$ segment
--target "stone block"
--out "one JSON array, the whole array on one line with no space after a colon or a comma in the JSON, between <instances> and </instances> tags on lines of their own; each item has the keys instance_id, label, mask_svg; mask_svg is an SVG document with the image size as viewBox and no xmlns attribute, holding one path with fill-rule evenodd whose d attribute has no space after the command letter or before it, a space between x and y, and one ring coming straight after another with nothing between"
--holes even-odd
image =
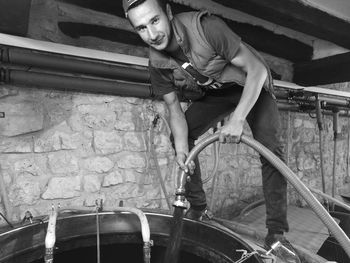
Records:
<instances>
[{"instance_id":1,"label":"stone block","mask_svg":"<svg viewBox=\"0 0 350 263\"><path fill-rule=\"evenodd\" d=\"M134 170L125 170L124 173L124 182L127 182L136 183L140 180L138 180L140 176L141 176L143 175L139 173Z\"/></svg>"},{"instance_id":2,"label":"stone block","mask_svg":"<svg viewBox=\"0 0 350 263\"><path fill-rule=\"evenodd\" d=\"M77 132L73 132L65 120L61 123L53 127L41 134L36 136L34 140L34 152L46 152L62 150L71 150L76 149L83 145L84 145L83 138L84 138L81 134Z\"/></svg>"},{"instance_id":3,"label":"stone block","mask_svg":"<svg viewBox=\"0 0 350 263\"><path fill-rule=\"evenodd\" d=\"M34 205L40 198L41 190L39 181L36 181L33 176L27 175L21 175L16 178L16 179L14 183L10 187L8 192L10 201L14 206L17 206L25 204L28 205Z\"/></svg>"},{"instance_id":4,"label":"stone block","mask_svg":"<svg viewBox=\"0 0 350 263\"><path fill-rule=\"evenodd\" d=\"M14 170L16 173L23 174L29 174L33 176L39 176L43 175L43 171L41 169L38 165L35 159L31 159L27 158L26 159L22 159L15 162L14 165Z\"/></svg>"},{"instance_id":5,"label":"stone block","mask_svg":"<svg viewBox=\"0 0 350 263\"><path fill-rule=\"evenodd\" d=\"M169 136L168 136L165 134L159 134L154 137L154 143L155 149L157 153L167 153L173 151L173 149L170 140Z\"/></svg>"},{"instance_id":6,"label":"stone block","mask_svg":"<svg viewBox=\"0 0 350 263\"><path fill-rule=\"evenodd\" d=\"M293 120L295 121L294 122L293 126L294 128L298 128L302 126L303 122L303 120L298 118L297 118Z\"/></svg>"},{"instance_id":7,"label":"stone block","mask_svg":"<svg viewBox=\"0 0 350 263\"><path fill-rule=\"evenodd\" d=\"M45 199L66 199L75 197L80 196L81 184L81 180L79 176L75 176L73 177L55 177L51 178L48 184L48 186L45 192L43 193L42 198Z\"/></svg>"},{"instance_id":8,"label":"stone block","mask_svg":"<svg viewBox=\"0 0 350 263\"><path fill-rule=\"evenodd\" d=\"M83 185L84 191L93 193L99 191L101 188L101 178L97 175L86 175L84 176Z\"/></svg>"},{"instance_id":9,"label":"stone block","mask_svg":"<svg viewBox=\"0 0 350 263\"><path fill-rule=\"evenodd\" d=\"M98 130L101 129L108 130L112 130L115 124L116 120L116 113L107 105L79 105L77 108L81 115L81 117L83 124L87 127Z\"/></svg>"},{"instance_id":10,"label":"stone block","mask_svg":"<svg viewBox=\"0 0 350 263\"><path fill-rule=\"evenodd\" d=\"M33 142L32 137L25 137L3 137L0 141L0 152L3 153L29 153L33 151Z\"/></svg>"},{"instance_id":11,"label":"stone block","mask_svg":"<svg viewBox=\"0 0 350 263\"><path fill-rule=\"evenodd\" d=\"M111 170L114 166L114 164L109 158L105 157L100 157L99 156L95 157L89 158L84 161L84 168L91 172L101 173L105 173Z\"/></svg>"},{"instance_id":12,"label":"stone block","mask_svg":"<svg viewBox=\"0 0 350 263\"><path fill-rule=\"evenodd\" d=\"M39 131L43 129L43 123L44 117L42 105L36 101L24 100L25 101L11 102L1 102L1 111L5 112L5 118L0 118L0 135L7 136L15 136L32 132Z\"/></svg>"},{"instance_id":13,"label":"stone block","mask_svg":"<svg viewBox=\"0 0 350 263\"><path fill-rule=\"evenodd\" d=\"M134 152L136 151L140 151L140 152L148 150L147 149L146 142L144 137L144 133L138 132L127 132L126 134L125 132L124 138L125 150Z\"/></svg>"},{"instance_id":14,"label":"stone block","mask_svg":"<svg viewBox=\"0 0 350 263\"><path fill-rule=\"evenodd\" d=\"M79 169L79 166L77 157L72 153L68 151L57 151L59 152L54 152L49 154L48 157L48 162L50 169L52 173L57 174L74 175L78 173Z\"/></svg>"},{"instance_id":15,"label":"stone block","mask_svg":"<svg viewBox=\"0 0 350 263\"><path fill-rule=\"evenodd\" d=\"M109 198L114 199L126 200L130 198L132 198L139 197L144 195L141 191L140 193L136 183L123 183L123 184L119 184L114 186L113 189L114 190L110 193Z\"/></svg>"},{"instance_id":16,"label":"stone block","mask_svg":"<svg viewBox=\"0 0 350 263\"><path fill-rule=\"evenodd\" d=\"M108 154L117 153L123 150L123 139L122 134L119 133L115 131L95 131L94 134L94 146L96 153L101 154Z\"/></svg>"},{"instance_id":17,"label":"stone block","mask_svg":"<svg viewBox=\"0 0 350 263\"><path fill-rule=\"evenodd\" d=\"M0 88L0 98L5 98L5 97L18 95L18 88L8 85L4 84L2 84Z\"/></svg>"},{"instance_id":18,"label":"stone block","mask_svg":"<svg viewBox=\"0 0 350 263\"><path fill-rule=\"evenodd\" d=\"M317 124L316 120L311 121L309 120L303 120L303 124L304 128L309 129L316 129Z\"/></svg>"},{"instance_id":19,"label":"stone block","mask_svg":"<svg viewBox=\"0 0 350 263\"><path fill-rule=\"evenodd\" d=\"M123 183L123 177L121 172L119 171L113 171L105 176L102 185L103 187L107 187L115 185L122 183Z\"/></svg>"},{"instance_id":20,"label":"stone block","mask_svg":"<svg viewBox=\"0 0 350 263\"><path fill-rule=\"evenodd\" d=\"M135 152L136 153L124 152L117 155L117 164L119 168L127 169L140 168L145 168L146 166L146 161L145 156L144 154Z\"/></svg>"},{"instance_id":21,"label":"stone block","mask_svg":"<svg viewBox=\"0 0 350 263\"><path fill-rule=\"evenodd\" d=\"M143 117L143 113L142 110L133 109L130 111L123 111L119 112L117 120L114 128L118 131L144 131L145 129L145 125Z\"/></svg>"}]
</instances>

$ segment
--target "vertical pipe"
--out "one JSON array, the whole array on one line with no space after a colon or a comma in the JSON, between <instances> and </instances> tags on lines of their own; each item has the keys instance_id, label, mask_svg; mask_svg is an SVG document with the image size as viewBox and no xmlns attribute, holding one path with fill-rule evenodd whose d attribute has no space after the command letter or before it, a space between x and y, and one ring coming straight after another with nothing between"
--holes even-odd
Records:
<instances>
[{"instance_id":1,"label":"vertical pipe","mask_svg":"<svg viewBox=\"0 0 350 263\"><path fill-rule=\"evenodd\" d=\"M323 127L322 118L321 107L321 103L317 94L315 97L315 104L317 121L319 132L319 145L320 159L321 177L322 189L323 193L326 193L325 180L324 164L323 151ZM326 200L324 200L324 205L325 203L328 208L328 201Z\"/></svg>"},{"instance_id":2,"label":"vertical pipe","mask_svg":"<svg viewBox=\"0 0 350 263\"><path fill-rule=\"evenodd\" d=\"M0 166L0 189L1 197L5 212L6 216L6 218L10 221L12 221L12 211L8 197L7 190L6 185L5 187L5 182L3 177L1 165Z\"/></svg>"},{"instance_id":3,"label":"vertical pipe","mask_svg":"<svg viewBox=\"0 0 350 263\"><path fill-rule=\"evenodd\" d=\"M54 257L54 248L56 240L56 222L58 213L57 209L59 209L52 206L51 211L50 209L49 219L46 236L45 239L45 254L44 259L45 263L53 263Z\"/></svg>"},{"instance_id":4,"label":"vertical pipe","mask_svg":"<svg viewBox=\"0 0 350 263\"><path fill-rule=\"evenodd\" d=\"M338 125L339 115L339 111L338 109L334 109L333 112L333 128L334 140L333 159L333 165L332 184L332 197L335 197L336 175L336 166L337 146L337 142L339 131Z\"/></svg>"}]
</instances>

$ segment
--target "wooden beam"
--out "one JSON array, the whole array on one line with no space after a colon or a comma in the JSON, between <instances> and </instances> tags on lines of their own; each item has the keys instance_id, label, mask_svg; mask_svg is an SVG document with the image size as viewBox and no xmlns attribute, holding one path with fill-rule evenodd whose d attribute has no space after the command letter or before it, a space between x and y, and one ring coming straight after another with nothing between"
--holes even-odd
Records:
<instances>
[{"instance_id":1,"label":"wooden beam","mask_svg":"<svg viewBox=\"0 0 350 263\"><path fill-rule=\"evenodd\" d=\"M336 55L321 59L314 60L309 62L298 63L294 64L294 77L293 81L298 84L306 86L315 85L334 84L332 83L350 82L350 52L342 54Z\"/></svg>"},{"instance_id":2,"label":"wooden beam","mask_svg":"<svg viewBox=\"0 0 350 263\"><path fill-rule=\"evenodd\" d=\"M64 16L59 16L59 27L63 33L72 37L79 37L79 35L86 35L98 37L107 40L121 42L125 44L130 44L144 46L144 44L133 31L121 11L121 1L112 1L102 0L102 2L95 0L59 0L58 5L59 9ZM285 36L276 34L261 27L237 22L223 18L223 19L234 32L241 36L243 40L258 50L293 62L306 61L311 59L313 51L312 47L294 39L289 38ZM174 14L187 11L194 11L191 7L174 3L171 4Z\"/></svg>"},{"instance_id":3,"label":"wooden beam","mask_svg":"<svg viewBox=\"0 0 350 263\"><path fill-rule=\"evenodd\" d=\"M106 40L128 44L137 46L141 46L145 47L146 45L137 34L126 30L111 28L103 26L72 22L59 22L58 25L59 29L66 35L72 38L78 38L84 36L96 37L101 39Z\"/></svg>"},{"instance_id":4,"label":"wooden beam","mask_svg":"<svg viewBox=\"0 0 350 263\"><path fill-rule=\"evenodd\" d=\"M107 27L113 28L117 28L122 29L126 31L135 32L131 25L129 21L123 17L118 16L103 12L90 9L91 8L86 8L71 4L61 2L57 2L58 14L58 22L71 22L82 23Z\"/></svg>"},{"instance_id":5,"label":"wooden beam","mask_svg":"<svg viewBox=\"0 0 350 263\"><path fill-rule=\"evenodd\" d=\"M229 1L225 0L212 0L227 7L239 10L243 12L291 29L322 39L332 42L346 48L350 48L350 23L311 6L307 5L300 0L251 0L233 0Z\"/></svg>"},{"instance_id":6,"label":"wooden beam","mask_svg":"<svg viewBox=\"0 0 350 263\"><path fill-rule=\"evenodd\" d=\"M31 0L0 0L0 32L20 36L26 36L28 28L29 16L31 4Z\"/></svg>"},{"instance_id":7,"label":"wooden beam","mask_svg":"<svg viewBox=\"0 0 350 263\"><path fill-rule=\"evenodd\" d=\"M278 34L272 32L261 27L243 23L235 22L231 20L223 19L233 31L239 35L242 39L244 41L258 50L269 54L278 57L286 59L293 62L309 61L312 57L313 53L313 47L294 39Z\"/></svg>"}]
</instances>

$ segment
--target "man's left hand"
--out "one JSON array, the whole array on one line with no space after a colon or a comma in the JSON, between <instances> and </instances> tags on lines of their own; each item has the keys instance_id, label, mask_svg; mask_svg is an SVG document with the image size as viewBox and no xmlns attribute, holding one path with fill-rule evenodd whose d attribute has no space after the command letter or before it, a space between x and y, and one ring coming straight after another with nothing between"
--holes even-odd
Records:
<instances>
[{"instance_id":1,"label":"man's left hand","mask_svg":"<svg viewBox=\"0 0 350 263\"><path fill-rule=\"evenodd\" d=\"M243 132L243 123L245 123L241 121L237 121L229 120L221 129L220 131L219 140L222 143L239 143L240 141L241 136Z\"/></svg>"}]
</instances>

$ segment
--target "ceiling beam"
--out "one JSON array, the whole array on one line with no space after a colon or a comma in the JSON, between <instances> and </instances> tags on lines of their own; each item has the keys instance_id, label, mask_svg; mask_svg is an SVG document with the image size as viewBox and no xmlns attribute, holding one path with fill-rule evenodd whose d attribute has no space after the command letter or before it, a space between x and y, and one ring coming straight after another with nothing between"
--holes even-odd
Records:
<instances>
[{"instance_id":1,"label":"ceiling beam","mask_svg":"<svg viewBox=\"0 0 350 263\"><path fill-rule=\"evenodd\" d=\"M212 0L226 7L232 8L276 24L282 26L325 40L329 41L343 47L350 49L350 23L331 15L328 13L307 5L300 0L243 0L233 0L229 1L225 0Z\"/></svg>"},{"instance_id":2,"label":"ceiling beam","mask_svg":"<svg viewBox=\"0 0 350 263\"><path fill-rule=\"evenodd\" d=\"M29 16L30 9L31 5L31 0L10 0L12 1L4 0L0 0L0 32L20 36L26 36L28 28Z\"/></svg>"},{"instance_id":3,"label":"ceiling beam","mask_svg":"<svg viewBox=\"0 0 350 263\"><path fill-rule=\"evenodd\" d=\"M87 16L91 16L91 11L87 10L93 10L99 14L99 20L104 19L103 13L105 13L106 24L101 21L96 21L96 16L93 16L93 19L82 19L82 21L76 18L71 21L67 18L60 17L59 27L63 33L71 37L76 38L80 36L92 36L107 40L120 42L133 45L144 46L144 44L135 32L128 32L121 28L115 26L111 27L110 15L114 16L116 21L118 20L125 19L122 11L121 1L93 0L61 0L58 2L65 2L70 3L70 6L80 6L80 11L76 8L75 12L86 12ZM245 42L262 52L294 62L307 61L311 59L313 51L312 47L294 39L273 32L265 29L259 26L254 26L249 24L237 22L223 18L230 28L240 36ZM173 13L177 13L195 10L187 6L173 3L172 4ZM84 17L82 14L74 17ZM61 4L61 8L65 7ZM67 12L62 13L67 15ZM106 26L102 27L104 23Z\"/></svg>"},{"instance_id":4,"label":"ceiling beam","mask_svg":"<svg viewBox=\"0 0 350 263\"><path fill-rule=\"evenodd\" d=\"M298 84L304 86L321 85L339 83L346 82L350 82L350 52L346 53L315 60L308 62L298 63L294 64L294 77L293 81Z\"/></svg>"}]
</instances>

